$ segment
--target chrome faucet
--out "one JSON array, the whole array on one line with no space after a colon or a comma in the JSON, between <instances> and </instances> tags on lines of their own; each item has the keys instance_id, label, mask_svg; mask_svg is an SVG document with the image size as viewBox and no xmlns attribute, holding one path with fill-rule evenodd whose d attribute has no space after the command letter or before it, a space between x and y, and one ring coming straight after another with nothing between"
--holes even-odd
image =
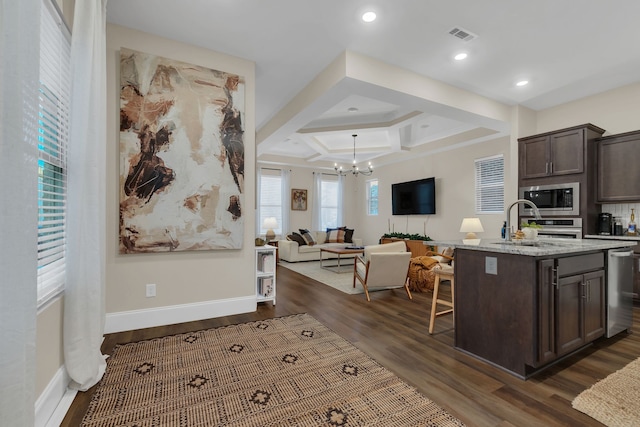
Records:
<instances>
[{"instance_id":1,"label":"chrome faucet","mask_svg":"<svg viewBox=\"0 0 640 427\"><path fill-rule=\"evenodd\" d=\"M506 215L506 235L505 237L507 241L511 241L510 222L510 214L511 210L515 205L520 204L524 204L528 205L532 208L534 213L535 219L541 219L540 213L537 207L534 203L529 200L523 199L519 199L514 202L507 208Z\"/></svg>"}]
</instances>

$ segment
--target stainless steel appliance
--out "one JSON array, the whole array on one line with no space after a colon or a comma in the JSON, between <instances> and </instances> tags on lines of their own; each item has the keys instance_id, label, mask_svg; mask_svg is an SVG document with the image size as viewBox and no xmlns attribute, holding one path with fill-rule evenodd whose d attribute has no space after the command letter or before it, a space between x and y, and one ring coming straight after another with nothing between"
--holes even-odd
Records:
<instances>
[{"instance_id":1,"label":"stainless steel appliance","mask_svg":"<svg viewBox=\"0 0 640 427\"><path fill-rule=\"evenodd\" d=\"M624 330L630 329L633 321L633 300L632 302L633 292L632 272L633 264L633 251L629 248L609 250L607 260L608 264L607 283L607 300L606 321L606 338L611 337Z\"/></svg>"},{"instance_id":2,"label":"stainless steel appliance","mask_svg":"<svg viewBox=\"0 0 640 427\"><path fill-rule=\"evenodd\" d=\"M598 234L603 235L613 235L613 218L612 214L608 213L599 213L598 216L598 222L597 226Z\"/></svg>"},{"instance_id":3,"label":"stainless steel appliance","mask_svg":"<svg viewBox=\"0 0 640 427\"><path fill-rule=\"evenodd\" d=\"M535 204L542 215L579 216L580 197L579 193L580 185L577 181L573 183L567 183L524 187L520 187L519 192L520 199L524 199L529 200ZM533 216L533 211L529 206L520 205L520 216Z\"/></svg>"},{"instance_id":4,"label":"stainless steel appliance","mask_svg":"<svg viewBox=\"0 0 640 427\"><path fill-rule=\"evenodd\" d=\"M522 218L522 221L527 223L534 222L537 224L542 226L542 228L538 230L538 236L545 238L572 238L581 239L583 236L582 218L544 218L537 220L533 218Z\"/></svg>"}]
</instances>

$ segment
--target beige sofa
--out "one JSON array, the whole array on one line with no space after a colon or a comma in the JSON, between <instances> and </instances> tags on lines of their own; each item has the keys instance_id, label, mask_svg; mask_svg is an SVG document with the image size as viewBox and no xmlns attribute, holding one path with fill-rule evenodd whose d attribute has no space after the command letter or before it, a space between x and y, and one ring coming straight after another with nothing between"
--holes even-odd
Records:
<instances>
[{"instance_id":1,"label":"beige sofa","mask_svg":"<svg viewBox=\"0 0 640 427\"><path fill-rule=\"evenodd\" d=\"M313 246L305 245L300 246L296 241L282 240L278 240L278 253L280 261L292 262L320 260L320 248L334 247L357 246L362 246L362 239L352 238L352 243L324 243L326 239L326 231L314 231L315 242L319 242ZM327 252L323 252L323 259L327 259L338 258L337 254ZM341 258L353 257L355 255L341 255Z\"/></svg>"}]
</instances>

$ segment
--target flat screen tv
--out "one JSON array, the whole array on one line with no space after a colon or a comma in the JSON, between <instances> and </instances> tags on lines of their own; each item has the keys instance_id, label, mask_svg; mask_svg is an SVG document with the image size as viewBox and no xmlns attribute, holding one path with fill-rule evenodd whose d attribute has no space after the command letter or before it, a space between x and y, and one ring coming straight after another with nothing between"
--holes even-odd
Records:
<instances>
[{"instance_id":1,"label":"flat screen tv","mask_svg":"<svg viewBox=\"0 0 640 427\"><path fill-rule=\"evenodd\" d=\"M430 215L436 213L435 177L432 177L413 181L392 184L392 215Z\"/></svg>"}]
</instances>

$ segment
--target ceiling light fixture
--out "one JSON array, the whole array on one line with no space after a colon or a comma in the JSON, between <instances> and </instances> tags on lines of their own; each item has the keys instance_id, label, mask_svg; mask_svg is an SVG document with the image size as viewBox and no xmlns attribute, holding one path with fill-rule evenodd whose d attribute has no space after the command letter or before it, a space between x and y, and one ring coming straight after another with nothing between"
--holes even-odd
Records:
<instances>
[{"instance_id":1,"label":"ceiling light fixture","mask_svg":"<svg viewBox=\"0 0 640 427\"><path fill-rule=\"evenodd\" d=\"M353 113L358 111L360 110L356 107L350 107L346 110L349 112Z\"/></svg>"},{"instance_id":2,"label":"ceiling light fixture","mask_svg":"<svg viewBox=\"0 0 640 427\"><path fill-rule=\"evenodd\" d=\"M346 176L350 173L356 176L360 174L367 176L372 174L373 170L371 163L369 162L367 170L363 171L359 170L356 164L356 151L355 147L357 134L353 134L353 160L352 166L350 171L343 171L342 166L339 167L337 163L334 164L334 168L337 173L341 176Z\"/></svg>"},{"instance_id":3,"label":"ceiling light fixture","mask_svg":"<svg viewBox=\"0 0 640 427\"><path fill-rule=\"evenodd\" d=\"M454 59L459 61L462 60L466 59L468 55L467 53L459 53L454 56Z\"/></svg>"},{"instance_id":4,"label":"ceiling light fixture","mask_svg":"<svg viewBox=\"0 0 640 427\"><path fill-rule=\"evenodd\" d=\"M367 23L372 22L376 19L377 16L375 12L371 11L367 11L369 12L365 12L362 16L362 20Z\"/></svg>"},{"instance_id":5,"label":"ceiling light fixture","mask_svg":"<svg viewBox=\"0 0 640 427\"><path fill-rule=\"evenodd\" d=\"M520 87L525 86L530 82L527 80L521 80L516 83L516 86Z\"/></svg>"}]
</instances>

